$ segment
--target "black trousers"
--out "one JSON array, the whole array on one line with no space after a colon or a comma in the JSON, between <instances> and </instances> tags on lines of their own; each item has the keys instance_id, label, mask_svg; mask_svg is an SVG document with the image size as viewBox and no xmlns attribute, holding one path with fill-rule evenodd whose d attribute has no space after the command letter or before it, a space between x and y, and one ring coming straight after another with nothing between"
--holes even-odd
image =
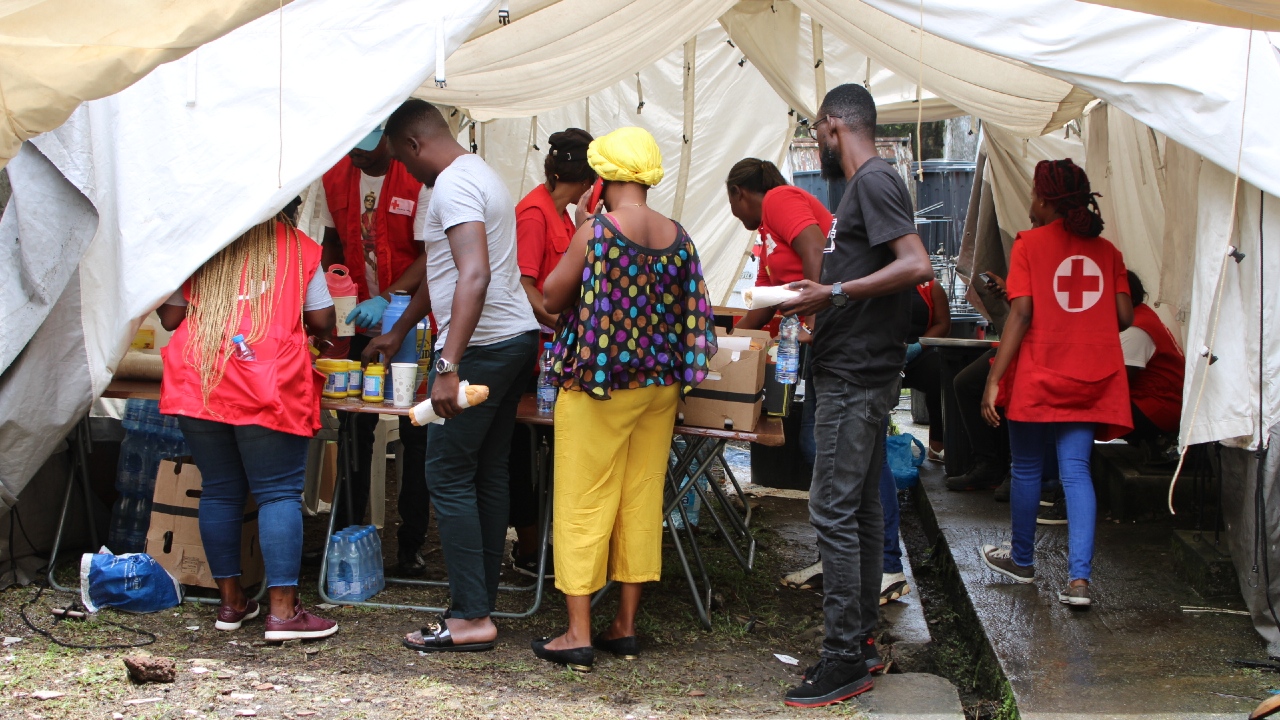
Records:
<instances>
[{"instance_id":1,"label":"black trousers","mask_svg":"<svg viewBox=\"0 0 1280 720\"><path fill-rule=\"evenodd\" d=\"M993 349L984 354L957 374L954 379L954 388L957 400L957 407L966 433L970 441L975 462L987 461L998 466L1007 467L1010 461L1007 429L1003 423L998 429L990 427L981 416L981 402L990 369L990 363L997 352Z\"/></svg>"},{"instance_id":2,"label":"black trousers","mask_svg":"<svg viewBox=\"0 0 1280 720\"><path fill-rule=\"evenodd\" d=\"M399 490L398 507L401 523L397 533L400 554L415 552L424 544L429 526L431 504L425 477L425 468L428 427L415 427L406 415L399 418L399 435L402 448L402 476ZM370 414L340 413L340 422L343 433L354 423L356 454L350 494L341 494L333 510L339 527L363 523L369 506L371 455L375 431L379 416ZM357 360L372 338L363 335L351 337L350 359ZM345 459L340 457L339 462L341 467Z\"/></svg>"},{"instance_id":3,"label":"black trousers","mask_svg":"<svg viewBox=\"0 0 1280 720\"><path fill-rule=\"evenodd\" d=\"M906 365L903 375L903 387L918 390L925 394L925 402L929 417L929 442L943 442L944 430L942 404L941 357L937 348L926 348L910 363Z\"/></svg>"}]
</instances>

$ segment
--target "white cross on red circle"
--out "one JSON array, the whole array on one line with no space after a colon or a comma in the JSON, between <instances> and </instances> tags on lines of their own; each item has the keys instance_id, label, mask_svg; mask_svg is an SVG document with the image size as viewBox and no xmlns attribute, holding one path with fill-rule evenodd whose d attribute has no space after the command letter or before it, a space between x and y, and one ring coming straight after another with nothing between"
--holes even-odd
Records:
<instances>
[{"instance_id":1,"label":"white cross on red circle","mask_svg":"<svg viewBox=\"0 0 1280 720\"><path fill-rule=\"evenodd\" d=\"M1085 255L1074 255L1062 260L1054 275L1054 295L1063 310L1074 313L1088 310L1102 297L1104 284L1101 270L1095 261Z\"/></svg>"}]
</instances>

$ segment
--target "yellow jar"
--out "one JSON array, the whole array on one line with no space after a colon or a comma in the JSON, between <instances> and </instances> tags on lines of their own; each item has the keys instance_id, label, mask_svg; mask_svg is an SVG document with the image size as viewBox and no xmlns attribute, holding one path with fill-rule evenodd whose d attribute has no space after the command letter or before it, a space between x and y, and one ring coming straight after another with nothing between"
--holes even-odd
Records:
<instances>
[{"instance_id":1,"label":"yellow jar","mask_svg":"<svg viewBox=\"0 0 1280 720\"><path fill-rule=\"evenodd\" d=\"M325 384L322 394L324 398L343 399L348 396L348 386L349 376L347 370L347 360L321 359L316 361L315 366L317 370L325 375Z\"/></svg>"},{"instance_id":2,"label":"yellow jar","mask_svg":"<svg viewBox=\"0 0 1280 720\"><path fill-rule=\"evenodd\" d=\"M365 368L362 400L367 403L383 403L384 395L385 367L380 364L370 364Z\"/></svg>"},{"instance_id":3,"label":"yellow jar","mask_svg":"<svg viewBox=\"0 0 1280 720\"><path fill-rule=\"evenodd\" d=\"M363 390L363 369L359 361L349 360L347 364L349 380L347 394L350 397L361 397Z\"/></svg>"}]
</instances>

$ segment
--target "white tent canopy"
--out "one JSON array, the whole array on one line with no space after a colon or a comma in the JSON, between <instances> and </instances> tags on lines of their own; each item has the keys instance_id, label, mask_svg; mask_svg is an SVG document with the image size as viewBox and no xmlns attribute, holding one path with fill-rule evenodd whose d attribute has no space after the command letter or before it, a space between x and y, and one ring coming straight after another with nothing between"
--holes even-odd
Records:
<instances>
[{"instance_id":1,"label":"white tent canopy","mask_svg":"<svg viewBox=\"0 0 1280 720\"><path fill-rule=\"evenodd\" d=\"M986 122L1001 225L1010 233L1019 229L1018 194L999 177L1025 174L1028 146L1082 114L1094 97L1108 102L1107 141L1089 146L1090 172L1108 162L1118 244L1151 271L1167 277L1173 241L1189 293L1178 299L1189 348L1188 402L1200 397L1195 433L1184 430L1184 442L1253 435L1257 376L1248 321L1219 322L1226 304L1256 321L1256 265L1222 261L1227 243L1256 244L1261 207L1248 198L1280 193L1280 140L1268 130L1279 109L1280 65L1268 34L1253 33L1247 114L1243 113L1247 31L1146 15L1069 0L1031 0L1008 8L974 0L754 0L689 3L670 0L530 0L511 2L511 25L499 25L492 1L378 0L355 7L337 0L300 0L284 8L283 73L279 17L265 16L156 71L121 93L82 105L65 126L38 138L11 165L16 194L0 228L18 261L5 266L0 315L16 319L0 348L0 483L13 495L107 382L138 320L220 247L304 188L410 92L456 106L479 120L482 151L518 191L541 177L530 139L573 124L600 133L624 124L643 124L659 135L671 174L654 198L680 217L699 243L713 287L725 292L740 265L749 237L728 215L721 185L729 164L746 155L779 159L799 115L813 114L823 86L867 81L893 120L972 113ZM1125 189L1149 168L1163 168L1162 205L1196 221L1194 236L1168 222L1158 232ZM78 208L58 228L37 206L52 196ZM446 89L434 87L437 40L449 51ZM1196 347L1211 344L1220 358L1203 383ZM1232 230L1232 177L1241 156L1240 220ZM637 116L637 82L648 104ZM1267 418L1274 422L1277 398L1268 397ZM1194 196L1195 211L1171 200ZM1151 287L1174 288L1163 276ZM37 267L36 256L58 259Z\"/></svg>"}]
</instances>

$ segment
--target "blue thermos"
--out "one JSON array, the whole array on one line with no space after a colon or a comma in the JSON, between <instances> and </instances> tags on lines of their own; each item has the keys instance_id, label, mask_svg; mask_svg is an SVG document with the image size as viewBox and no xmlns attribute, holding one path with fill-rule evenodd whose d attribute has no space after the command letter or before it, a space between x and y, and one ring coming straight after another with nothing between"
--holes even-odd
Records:
<instances>
[{"instance_id":1,"label":"blue thermos","mask_svg":"<svg viewBox=\"0 0 1280 720\"><path fill-rule=\"evenodd\" d=\"M388 333L403 314L410 302L410 295L400 291L392 292L390 303L383 314L381 330L383 334ZM388 363L411 363L416 364L418 360L417 343L417 333L411 329L399 350L392 357L387 360Z\"/></svg>"}]
</instances>

